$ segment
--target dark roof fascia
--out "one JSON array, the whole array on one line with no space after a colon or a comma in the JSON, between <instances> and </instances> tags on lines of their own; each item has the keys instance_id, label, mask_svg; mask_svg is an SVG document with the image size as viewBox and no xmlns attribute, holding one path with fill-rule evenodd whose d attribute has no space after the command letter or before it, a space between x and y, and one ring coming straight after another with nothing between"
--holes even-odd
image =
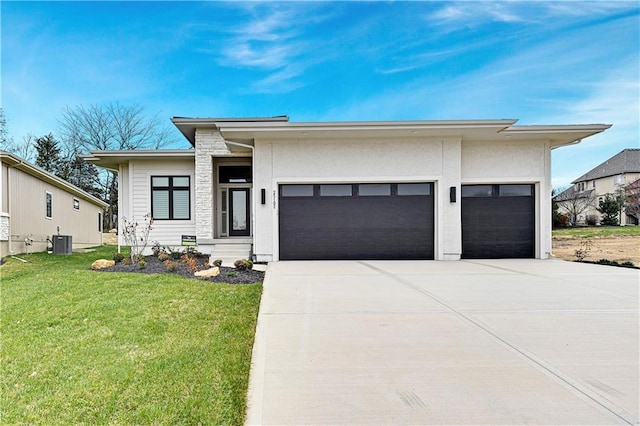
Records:
<instances>
[{"instance_id":1,"label":"dark roof fascia","mask_svg":"<svg viewBox=\"0 0 640 426\"><path fill-rule=\"evenodd\" d=\"M108 207L108 203L101 200L74 185L31 163L14 154L0 150L0 159L10 167L18 169L30 175L75 195L101 207L104 208Z\"/></svg>"}]
</instances>

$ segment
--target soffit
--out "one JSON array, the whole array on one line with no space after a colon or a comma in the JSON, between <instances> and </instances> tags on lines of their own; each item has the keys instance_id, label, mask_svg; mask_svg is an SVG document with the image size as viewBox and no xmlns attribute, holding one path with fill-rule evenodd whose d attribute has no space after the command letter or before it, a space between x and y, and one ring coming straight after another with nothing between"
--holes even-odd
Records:
<instances>
[{"instance_id":1,"label":"soffit","mask_svg":"<svg viewBox=\"0 0 640 426\"><path fill-rule=\"evenodd\" d=\"M191 159L195 158L195 152L192 148L187 150L145 150L123 151L91 151L89 155L82 156L83 160L101 167L118 172L119 164L125 164L132 160L151 160Z\"/></svg>"},{"instance_id":2,"label":"soffit","mask_svg":"<svg viewBox=\"0 0 640 426\"><path fill-rule=\"evenodd\" d=\"M225 139L235 141L252 141L256 139L266 139L295 140L302 141L306 139L391 138L458 137L480 139L495 139L496 135L513 124L516 120L468 120L464 121L431 121L363 122L287 123L215 123Z\"/></svg>"}]
</instances>

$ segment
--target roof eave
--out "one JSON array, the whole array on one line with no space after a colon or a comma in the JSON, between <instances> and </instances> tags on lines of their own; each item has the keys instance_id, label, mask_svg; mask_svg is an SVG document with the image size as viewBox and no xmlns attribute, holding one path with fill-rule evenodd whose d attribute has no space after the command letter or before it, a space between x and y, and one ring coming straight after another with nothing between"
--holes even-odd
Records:
<instances>
[{"instance_id":1,"label":"roof eave","mask_svg":"<svg viewBox=\"0 0 640 426\"><path fill-rule=\"evenodd\" d=\"M512 126L502 132L506 135L524 137L528 136L541 137L545 137L549 139L551 149L580 143L582 139L589 137L602 132L610 128L612 124L579 124L577 125L534 125Z\"/></svg>"},{"instance_id":2,"label":"roof eave","mask_svg":"<svg viewBox=\"0 0 640 426\"><path fill-rule=\"evenodd\" d=\"M512 125L517 121L512 119L500 120L453 120L429 121L336 122L266 123L242 123L238 122L226 123L216 123L221 133L225 139L251 141L257 138L300 139L311 139L321 137L373 137L377 136L386 137L461 136L466 133L476 130L486 133L496 134Z\"/></svg>"},{"instance_id":3,"label":"roof eave","mask_svg":"<svg viewBox=\"0 0 640 426\"><path fill-rule=\"evenodd\" d=\"M0 152L0 158L10 166L8 167L16 168L28 174L51 184L57 187L65 190L77 196L104 208L108 207L109 204L90 194L78 187L42 169L11 153L5 152Z\"/></svg>"},{"instance_id":4,"label":"roof eave","mask_svg":"<svg viewBox=\"0 0 640 426\"><path fill-rule=\"evenodd\" d=\"M177 117L172 117L171 121L192 145L195 147L195 133L197 128L218 128L218 123L245 123L258 122L262 123L269 122L288 122L289 116L265 117L233 118L199 118Z\"/></svg>"},{"instance_id":5,"label":"roof eave","mask_svg":"<svg viewBox=\"0 0 640 426\"><path fill-rule=\"evenodd\" d=\"M154 160L160 159L191 158L195 158L195 151L192 149L177 149L173 150L137 150L129 151L125 150L111 151L92 151L87 155L80 156L82 159L97 166L110 170L117 173L119 170L119 165L126 163L131 160L143 160L147 159Z\"/></svg>"}]
</instances>

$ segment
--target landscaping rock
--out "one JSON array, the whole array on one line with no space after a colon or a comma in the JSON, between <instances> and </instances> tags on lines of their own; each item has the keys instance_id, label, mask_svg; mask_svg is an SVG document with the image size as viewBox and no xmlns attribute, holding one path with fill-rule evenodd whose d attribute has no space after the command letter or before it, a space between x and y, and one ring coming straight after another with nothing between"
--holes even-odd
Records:
<instances>
[{"instance_id":1,"label":"landscaping rock","mask_svg":"<svg viewBox=\"0 0 640 426\"><path fill-rule=\"evenodd\" d=\"M102 259L101 259L94 261L91 267L93 270L97 270L105 268L113 267L115 265L115 261L112 260Z\"/></svg>"},{"instance_id":2,"label":"landscaping rock","mask_svg":"<svg viewBox=\"0 0 640 426\"><path fill-rule=\"evenodd\" d=\"M167 265L155 256L147 256L145 259L146 263L146 267L141 269L137 264L125 263L125 261L118 263L114 266L96 270L97 273L120 272L125 272L149 274L168 274L179 275L193 279L208 281L214 283L237 284L243 284L262 283L265 273L264 271L248 270L240 271L234 268L220 266L218 276L202 277L196 277L191 267L181 260L174 261L175 265L175 270L169 271ZM204 269L210 268L208 257L198 257L196 263L196 267Z\"/></svg>"},{"instance_id":3,"label":"landscaping rock","mask_svg":"<svg viewBox=\"0 0 640 426\"><path fill-rule=\"evenodd\" d=\"M218 276L220 273L220 271L219 267L215 267L200 271L197 271L193 274L197 277L208 277L206 278Z\"/></svg>"}]
</instances>

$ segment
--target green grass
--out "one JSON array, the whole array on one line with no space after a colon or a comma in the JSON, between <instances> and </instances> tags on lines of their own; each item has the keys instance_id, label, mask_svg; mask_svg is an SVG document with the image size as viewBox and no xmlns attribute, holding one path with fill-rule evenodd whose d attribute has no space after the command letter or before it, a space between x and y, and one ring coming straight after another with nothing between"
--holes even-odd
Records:
<instances>
[{"instance_id":1,"label":"green grass","mask_svg":"<svg viewBox=\"0 0 640 426\"><path fill-rule=\"evenodd\" d=\"M251 354L262 285L223 285L164 274L103 273L88 270L93 260L112 257L113 247L100 247L96 252L61 256L43 254L19 255L30 262L25 264L11 258L0 268L1 310L1 424L243 424Z\"/></svg>"},{"instance_id":2,"label":"green grass","mask_svg":"<svg viewBox=\"0 0 640 426\"><path fill-rule=\"evenodd\" d=\"M606 226L599 226L595 227L581 227L569 228L555 229L551 232L553 237L568 237L579 238L619 236L640 236L640 226L616 226L612 227Z\"/></svg>"}]
</instances>

